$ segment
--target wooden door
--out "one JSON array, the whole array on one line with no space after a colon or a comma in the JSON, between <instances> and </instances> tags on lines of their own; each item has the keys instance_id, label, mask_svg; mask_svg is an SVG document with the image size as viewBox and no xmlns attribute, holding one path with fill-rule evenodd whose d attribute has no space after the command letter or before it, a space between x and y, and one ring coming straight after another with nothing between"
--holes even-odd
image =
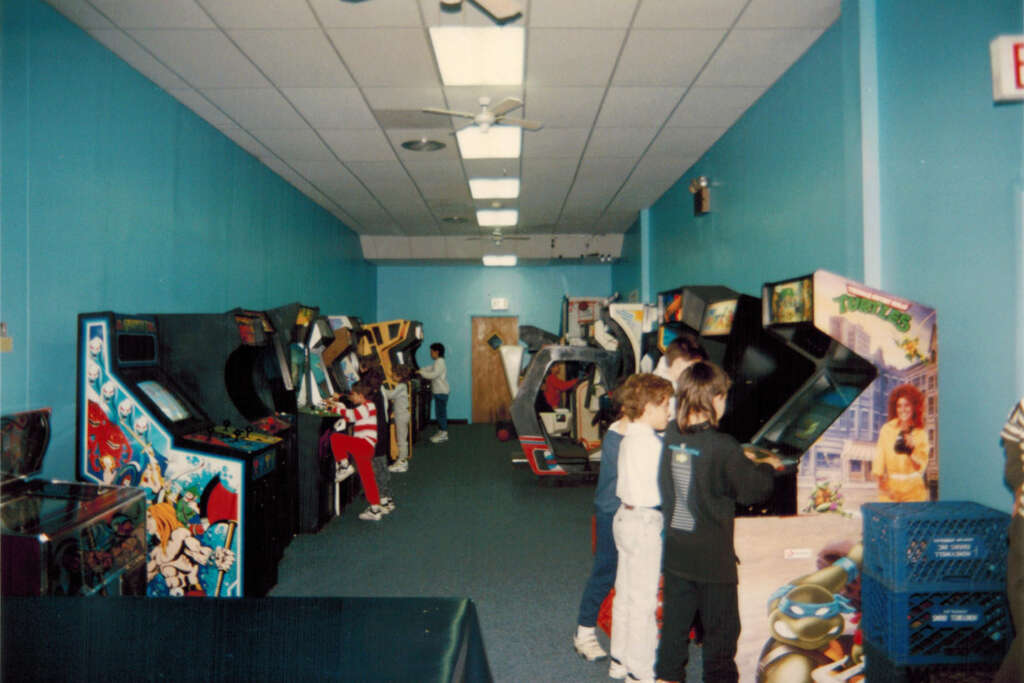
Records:
<instances>
[{"instance_id":1,"label":"wooden door","mask_svg":"<svg viewBox=\"0 0 1024 683\"><path fill-rule=\"evenodd\" d=\"M492 338L496 337L504 345L513 345L518 343L518 320L517 316L503 317L473 316L472 322L471 357L472 385L472 423L494 423L500 420L510 420L510 409L512 400L499 353L492 345Z\"/></svg>"}]
</instances>

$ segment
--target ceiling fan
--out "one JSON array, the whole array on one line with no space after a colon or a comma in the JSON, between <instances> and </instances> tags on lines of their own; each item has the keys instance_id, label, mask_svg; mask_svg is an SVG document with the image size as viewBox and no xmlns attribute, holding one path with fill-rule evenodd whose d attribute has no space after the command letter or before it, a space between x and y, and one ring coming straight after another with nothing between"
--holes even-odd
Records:
<instances>
[{"instance_id":1,"label":"ceiling fan","mask_svg":"<svg viewBox=\"0 0 1024 683\"><path fill-rule=\"evenodd\" d=\"M481 240L488 239L493 240L495 246L501 246L503 241L523 241L531 239L526 236L507 236L502 233L500 229L496 228L491 231L490 236L473 236L465 238L468 240Z\"/></svg>"},{"instance_id":2,"label":"ceiling fan","mask_svg":"<svg viewBox=\"0 0 1024 683\"><path fill-rule=\"evenodd\" d=\"M491 16L496 22L503 23L521 15L523 10L522 3L517 0L469 0L475 5ZM459 10L463 0L440 0L441 8L447 12L452 12Z\"/></svg>"},{"instance_id":3,"label":"ceiling fan","mask_svg":"<svg viewBox=\"0 0 1024 683\"><path fill-rule=\"evenodd\" d=\"M490 105L490 97L483 96L478 99L481 110L477 113L464 112L435 108L425 108L421 111L428 113L446 115L472 119L473 123L467 125L477 125L482 132L486 132L493 125L514 125L530 130L538 130L544 125L539 122L505 116L507 113L520 107L524 104L520 99L511 97L506 98L497 103L492 109Z\"/></svg>"}]
</instances>

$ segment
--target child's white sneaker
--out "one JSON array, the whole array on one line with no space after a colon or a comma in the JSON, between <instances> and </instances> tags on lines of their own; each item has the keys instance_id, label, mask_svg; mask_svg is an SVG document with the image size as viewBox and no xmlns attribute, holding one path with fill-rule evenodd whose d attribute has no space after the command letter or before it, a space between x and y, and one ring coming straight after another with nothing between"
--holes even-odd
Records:
<instances>
[{"instance_id":1,"label":"child's white sneaker","mask_svg":"<svg viewBox=\"0 0 1024 683\"><path fill-rule=\"evenodd\" d=\"M380 508L383 515L390 514L396 507L393 499L389 497L381 498Z\"/></svg>"},{"instance_id":2,"label":"child's white sneaker","mask_svg":"<svg viewBox=\"0 0 1024 683\"><path fill-rule=\"evenodd\" d=\"M355 469L348 460L336 461L335 477L335 481L338 482L342 481L350 476L354 473Z\"/></svg>"},{"instance_id":3,"label":"child's white sneaker","mask_svg":"<svg viewBox=\"0 0 1024 683\"><path fill-rule=\"evenodd\" d=\"M372 505L358 515L359 519L370 521L377 521L381 520L384 514L383 510L380 506Z\"/></svg>"},{"instance_id":4,"label":"child's white sneaker","mask_svg":"<svg viewBox=\"0 0 1024 683\"><path fill-rule=\"evenodd\" d=\"M625 679L628 674L628 670L625 665L615 660L612 660L609 668L609 677L613 679Z\"/></svg>"},{"instance_id":5,"label":"child's white sneaker","mask_svg":"<svg viewBox=\"0 0 1024 683\"><path fill-rule=\"evenodd\" d=\"M430 442L435 443L439 443L448 441L448 435L447 431L440 431L429 438Z\"/></svg>"},{"instance_id":6,"label":"child's white sneaker","mask_svg":"<svg viewBox=\"0 0 1024 683\"><path fill-rule=\"evenodd\" d=\"M588 661L597 661L607 657L607 653L600 645L594 632L592 631L582 636L578 634L574 635L573 642L576 652L582 657Z\"/></svg>"},{"instance_id":7,"label":"child's white sneaker","mask_svg":"<svg viewBox=\"0 0 1024 683\"><path fill-rule=\"evenodd\" d=\"M408 462L405 460L399 460L394 463L388 467L388 470L393 473L402 473L408 471Z\"/></svg>"}]
</instances>

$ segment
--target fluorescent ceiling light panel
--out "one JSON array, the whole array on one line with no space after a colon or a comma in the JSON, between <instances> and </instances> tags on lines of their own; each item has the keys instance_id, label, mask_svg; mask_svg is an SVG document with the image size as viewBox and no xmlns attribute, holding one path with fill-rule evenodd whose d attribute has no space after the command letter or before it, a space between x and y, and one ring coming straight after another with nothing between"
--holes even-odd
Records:
<instances>
[{"instance_id":1,"label":"fluorescent ceiling light panel","mask_svg":"<svg viewBox=\"0 0 1024 683\"><path fill-rule=\"evenodd\" d=\"M521 151L522 129L516 126L507 126L501 125L491 126L485 133L477 126L471 125L457 132L456 136L460 152L463 159L470 159L503 158L516 159L520 157Z\"/></svg>"},{"instance_id":2,"label":"fluorescent ceiling light panel","mask_svg":"<svg viewBox=\"0 0 1024 683\"><path fill-rule=\"evenodd\" d=\"M520 180L517 178L473 178L469 180L469 184L471 195L474 199L509 198L518 198L520 191Z\"/></svg>"},{"instance_id":3,"label":"fluorescent ceiling light panel","mask_svg":"<svg viewBox=\"0 0 1024 683\"><path fill-rule=\"evenodd\" d=\"M443 26L430 28L430 35L443 83L447 86L485 85L522 85L524 69L525 33L523 27L482 27Z\"/></svg>"},{"instance_id":4,"label":"fluorescent ceiling light panel","mask_svg":"<svg viewBox=\"0 0 1024 683\"><path fill-rule=\"evenodd\" d=\"M517 224L518 220L518 209L484 209L476 211L478 225L482 227L494 227L513 226Z\"/></svg>"},{"instance_id":5,"label":"fluorescent ceiling light panel","mask_svg":"<svg viewBox=\"0 0 1024 683\"><path fill-rule=\"evenodd\" d=\"M484 255L482 259L484 266L503 266L507 267L517 265L517 257L514 253L509 255Z\"/></svg>"}]
</instances>

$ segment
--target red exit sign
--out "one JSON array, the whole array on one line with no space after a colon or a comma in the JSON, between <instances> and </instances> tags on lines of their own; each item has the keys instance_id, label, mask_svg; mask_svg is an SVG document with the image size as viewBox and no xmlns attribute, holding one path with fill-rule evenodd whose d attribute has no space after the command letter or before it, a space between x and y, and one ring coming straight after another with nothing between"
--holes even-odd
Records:
<instances>
[{"instance_id":1,"label":"red exit sign","mask_svg":"<svg viewBox=\"0 0 1024 683\"><path fill-rule=\"evenodd\" d=\"M992 68L993 90L993 97L995 101L1024 100L1024 36L1005 35L997 37L990 42L990 52Z\"/></svg>"}]
</instances>

